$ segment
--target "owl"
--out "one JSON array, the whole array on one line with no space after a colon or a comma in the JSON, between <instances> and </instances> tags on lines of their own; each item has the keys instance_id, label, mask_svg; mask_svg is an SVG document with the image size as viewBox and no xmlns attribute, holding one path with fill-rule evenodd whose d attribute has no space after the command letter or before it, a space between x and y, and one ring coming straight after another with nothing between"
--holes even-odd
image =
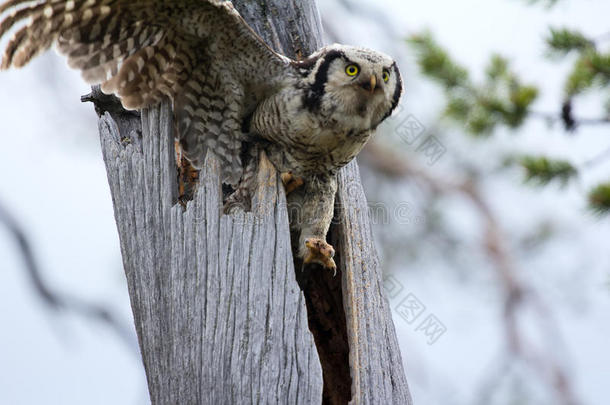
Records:
<instances>
[{"instance_id":1,"label":"owl","mask_svg":"<svg viewBox=\"0 0 610 405\"><path fill-rule=\"evenodd\" d=\"M5 50L0 68L20 67L53 45L67 57L69 66L81 70L84 80L92 84L100 84L104 93L117 95L125 109L136 110L152 106L166 97L172 101L176 139L181 145L183 156L196 168L202 167L207 151L213 152L220 162L222 181L235 191L228 201L242 198L253 186L252 160L245 162L244 144L263 149L285 181L289 204L300 207L289 215L295 253L306 263L317 263L329 269L336 269L333 248L325 240L333 214L337 171L357 155L379 124L389 116L398 104L402 90L402 81L396 62L390 57L372 50L344 45L333 45L322 48L305 59L295 61L274 51L251 29L229 1L213 0L10 0L0 4L0 38L20 23Z\"/></svg>"}]
</instances>

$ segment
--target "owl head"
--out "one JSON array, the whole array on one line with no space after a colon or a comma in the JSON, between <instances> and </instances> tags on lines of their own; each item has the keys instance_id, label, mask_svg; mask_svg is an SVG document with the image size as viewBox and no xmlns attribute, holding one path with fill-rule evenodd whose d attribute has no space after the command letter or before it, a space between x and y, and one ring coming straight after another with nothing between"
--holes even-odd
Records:
<instances>
[{"instance_id":1,"label":"owl head","mask_svg":"<svg viewBox=\"0 0 610 405\"><path fill-rule=\"evenodd\" d=\"M380 52L364 48L335 44L321 49L304 61L300 62L302 69L306 69L308 75L309 89L305 102L307 107L328 116L335 120L353 124L358 127L374 129L386 118L391 114L398 104L402 91L402 82L399 70L395 61L390 57Z\"/></svg>"}]
</instances>

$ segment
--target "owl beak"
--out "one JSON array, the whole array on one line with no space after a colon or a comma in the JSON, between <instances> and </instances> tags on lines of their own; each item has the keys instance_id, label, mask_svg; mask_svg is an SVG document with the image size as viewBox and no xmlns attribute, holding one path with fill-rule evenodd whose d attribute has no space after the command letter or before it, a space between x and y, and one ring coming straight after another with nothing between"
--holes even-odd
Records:
<instances>
[{"instance_id":1,"label":"owl beak","mask_svg":"<svg viewBox=\"0 0 610 405\"><path fill-rule=\"evenodd\" d=\"M360 84L361 87L366 90L373 94L376 88L377 84L377 79L375 75L371 75L370 80L366 80Z\"/></svg>"}]
</instances>

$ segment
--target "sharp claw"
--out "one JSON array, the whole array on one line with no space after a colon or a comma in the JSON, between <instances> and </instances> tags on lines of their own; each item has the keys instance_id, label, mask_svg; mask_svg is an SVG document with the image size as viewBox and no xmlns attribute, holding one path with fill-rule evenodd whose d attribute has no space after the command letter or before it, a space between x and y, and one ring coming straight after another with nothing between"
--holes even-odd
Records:
<instances>
[{"instance_id":1,"label":"sharp claw","mask_svg":"<svg viewBox=\"0 0 610 405\"><path fill-rule=\"evenodd\" d=\"M178 200L184 207L188 201L192 199L196 189L199 177L199 172L186 158L183 153L183 148L181 144L178 140L175 140L174 146L175 150L175 156L178 174L178 188L179 193Z\"/></svg>"},{"instance_id":2,"label":"sharp claw","mask_svg":"<svg viewBox=\"0 0 610 405\"><path fill-rule=\"evenodd\" d=\"M334 248L323 240L314 238L309 238L305 240L305 245L308 250L303 262L304 264L313 263L317 263L328 269L332 269L334 273L332 277L336 276L337 270L336 264L333 259L335 252Z\"/></svg>"},{"instance_id":3,"label":"sharp claw","mask_svg":"<svg viewBox=\"0 0 610 405\"><path fill-rule=\"evenodd\" d=\"M299 177L295 177L292 173L293 172L286 172L281 174L281 179L283 183L285 190L286 194L290 194L290 193L304 184L304 183L303 179Z\"/></svg>"}]
</instances>

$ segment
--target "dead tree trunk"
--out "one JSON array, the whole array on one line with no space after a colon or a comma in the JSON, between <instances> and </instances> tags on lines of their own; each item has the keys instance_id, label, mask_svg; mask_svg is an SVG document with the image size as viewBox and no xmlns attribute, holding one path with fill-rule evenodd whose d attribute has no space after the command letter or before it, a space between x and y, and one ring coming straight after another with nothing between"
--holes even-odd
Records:
<instances>
[{"instance_id":1,"label":"dead tree trunk","mask_svg":"<svg viewBox=\"0 0 610 405\"><path fill-rule=\"evenodd\" d=\"M273 167L264 160L259 169L259 185L251 212L223 216L219 170L215 159L209 155L196 196L185 208L176 203L176 167L174 162L171 107L168 102L137 115L112 107L94 94L98 110L104 110L99 125L104 159L106 163L135 323L153 404L305 403L411 404L388 304L383 295L381 270L373 244L367 208L355 161L341 171L335 222L330 234L337 251L339 274L335 279L326 271L311 269L295 273L284 192ZM274 0L251 2L243 0L233 2L252 27L276 49L288 55L307 54L322 45L320 20L313 0Z\"/></svg>"}]
</instances>

